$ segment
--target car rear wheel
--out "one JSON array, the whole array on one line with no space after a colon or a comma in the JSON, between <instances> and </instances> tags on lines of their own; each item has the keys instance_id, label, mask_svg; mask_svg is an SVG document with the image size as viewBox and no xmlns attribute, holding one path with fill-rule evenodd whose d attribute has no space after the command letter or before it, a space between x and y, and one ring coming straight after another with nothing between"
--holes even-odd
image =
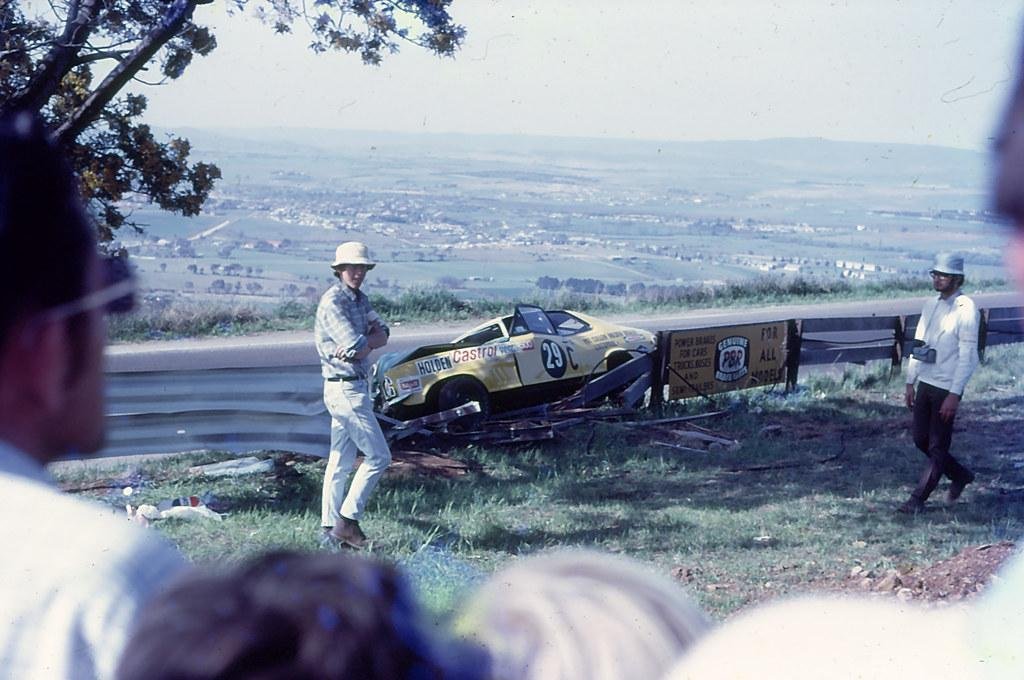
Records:
<instances>
[{"instance_id":1,"label":"car rear wheel","mask_svg":"<svg viewBox=\"0 0 1024 680\"><path fill-rule=\"evenodd\" d=\"M487 418L490 412L490 401L488 393L484 385L474 378L466 376L459 376L444 382L438 389L436 404L438 411L443 411L458 407L472 401L478 402L480 406L480 412L461 417L449 422L449 430L454 431L466 431L478 429Z\"/></svg>"},{"instance_id":2,"label":"car rear wheel","mask_svg":"<svg viewBox=\"0 0 1024 680\"><path fill-rule=\"evenodd\" d=\"M607 371L611 371L626 363L633 357L627 352L620 352L612 353L606 360ZM607 394L606 398L613 401L618 401L627 387L625 385Z\"/></svg>"},{"instance_id":3,"label":"car rear wheel","mask_svg":"<svg viewBox=\"0 0 1024 680\"><path fill-rule=\"evenodd\" d=\"M608 357L606 362L608 371L612 370L628 362L633 357L627 352L615 352Z\"/></svg>"}]
</instances>

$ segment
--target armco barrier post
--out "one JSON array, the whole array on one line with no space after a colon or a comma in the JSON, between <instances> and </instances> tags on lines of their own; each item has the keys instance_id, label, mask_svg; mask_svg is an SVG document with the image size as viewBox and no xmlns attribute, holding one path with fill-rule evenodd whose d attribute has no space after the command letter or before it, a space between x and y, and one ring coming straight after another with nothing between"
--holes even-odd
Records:
<instances>
[{"instance_id":1,"label":"armco barrier post","mask_svg":"<svg viewBox=\"0 0 1024 680\"><path fill-rule=\"evenodd\" d=\"M662 331L656 331L656 344L651 381L651 390L650 407L655 408L660 407L664 401L664 387L666 383L667 362L668 350L667 346L669 334Z\"/></svg>"},{"instance_id":2,"label":"armco barrier post","mask_svg":"<svg viewBox=\"0 0 1024 680\"><path fill-rule=\"evenodd\" d=\"M905 340L905 316L898 316L895 321L894 334L894 343L892 351L892 363L890 373L890 377L900 374L903 352L903 347Z\"/></svg>"},{"instance_id":3,"label":"armco barrier post","mask_svg":"<svg viewBox=\"0 0 1024 680\"><path fill-rule=\"evenodd\" d=\"M989 309L983 309L980 311L978 345L978 350L979 360L984 361L987 342L987 334L989 319Z\"/></svg>"},{"instance_id":4,"label":"armco barrier post","mask_svg":"<svg viewBox=\"0 0 1024 680\"><path fill-rule=\"evenodd\" d=\"M787 321L787 341L786 345L787 349L786 360L786 392L796 388L800 361L800 355L802 343L802 325L800 320L795 320L791 319Z\"/></svg>"}]
</instances>

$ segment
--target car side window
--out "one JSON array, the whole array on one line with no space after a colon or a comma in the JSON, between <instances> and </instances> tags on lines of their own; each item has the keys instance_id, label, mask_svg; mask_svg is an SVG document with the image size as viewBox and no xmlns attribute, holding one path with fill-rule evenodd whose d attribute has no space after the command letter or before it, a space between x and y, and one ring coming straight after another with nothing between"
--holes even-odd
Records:
<instances>
[{"instance_id":1,"label":"car side window","mask_svg":"<svg viewBox=\"0 0 1024 680\"><path fill-rule=\"evenodd\" d=\"M560 336L564 336L573 335L590 329L590 325L569 313L561 310L551 310L546 313Z\"/></svg>"},{"instance_id":2,"label":"car side window","mask_svg":"<svg viewBox=\"0 0 1024 680\"><path fill-rule=\"evenodd\" d=\"M496 340L503 339L504 335L499 324L495 323L476 331L468 334L459 339L457 343L463 345L477 345Z\"/></svg>"}]
</instances>

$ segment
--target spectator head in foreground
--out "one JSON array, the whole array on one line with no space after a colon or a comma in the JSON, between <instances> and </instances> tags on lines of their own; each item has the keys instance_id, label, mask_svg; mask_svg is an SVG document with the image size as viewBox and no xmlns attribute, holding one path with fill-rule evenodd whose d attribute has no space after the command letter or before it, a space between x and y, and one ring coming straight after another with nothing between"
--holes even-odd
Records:
<instances>
[{"instance_id":1,"label":"spectator head in foreground","mask_svg":"<svg viewBox=\"0 0 1024 680\"><path fill-rule=\"evenodd\" d=\"M0 544L6 548L0 567L0 676L15 678L112 678L132 618L143 601L187 565L174 548L112 513L110 507L75 499L59 492L44 465L63 454L95 452L104 441L103 353L106 331L104 312L130 298L131 281L114 282L107 278L112 271L97 254L94 231L80 204L75 179L38 120L27 114L0 116L0 495L11 510L0 525Z\"/></svg>"},{"instance_id":2,"label":"spectator head in foreground","mask_svg":"<svg viewBox=\"0 0 1024 680\"><path fill-rule=\"evenodd\" d=\"M372 680L454 678L469 680L486 677L487 666L485 653L462 643L442 644L423 623L405 581L394 568L359 556L334 553L305 554L281 552L267 554L226 573L195 574L155 599L141 615L118 671L119 680L328 680L351 679Z\"/></svg>"},{"instance_id":3,"label":"spectator head in foreground","mask_svg":"<svg viewBox=\"0 0 1024 680\"><path fill-rule=\"evenodd\" d=\"M469 601L457 624L458 633L485 646L492 653L493 677L498 680L536 679L540 680L658 678L709 628L709 621L677 584L629 559L594 551L563 550L525 558L491 576Z\"/></svg>"},{"instance_id":4,"label":"spectator head in foreground","mask_svg":"<svg viewBox=\"0 0 1024 680\"><path fill-rule=\"evenodd\" d=\"M999 572L999 577L983 595L971 614L973 625L971 631L973 647L987 660L984 678L1024 677L1024 648L1020 643L1024 630L1024 552L1019 551ZM1013 227L1006 249L1006 266L1024 292L1024 54L1017 61L1017 79L1012 89L1007 108L995 134L994 152L997 169L993 189L993 203L996 210L1011 220Z\"/></svg>"},{"instance_id":5,"label":"spectator head in foreground","mask_svg":"<svg viewBox=\"0 0 1024 680\"><path fill-rule=\"evenodd\" d=\"M1003 117L995 133L994 144L996 174L993 189L993 204L997 212L1010 219L1014 226L1006 252L1007 267L1020 288L1024 292L1024 56L1018 62L1017 80L1011 91L1011 97Z\"/></svg>"},{"instance_id":6,"label":"spectator head in foreground","mask_svg":"<svg viewBox=\"0 0 1024 680\"><path fill-rule=\"evenodd\" d=\"M93 229L82 208L73 176L36 118L23 112L0 120L0 438L43 464L66 453L92 453L104 442L104 413L102 356L106 333L105 312L131 298L131 280L110 281L114 263L98 257Z\"/></svg>"},{"instance_id":7,"label":"spectator head in foreground","mask_svg":"<svg viewBox=\"0 0 1024 680\"><path fill-rule=\"evenodd\" d=\"M964 609L927 610L901 601L828 597L809 597L758 607L724 624L699 643L665 676L665 680L761 680L765 678L785 678L789 680L842 680L846 679L903 680L910 678L974 678L982 668L980 661L970 655Z\"/></svg>"}]
</instances>

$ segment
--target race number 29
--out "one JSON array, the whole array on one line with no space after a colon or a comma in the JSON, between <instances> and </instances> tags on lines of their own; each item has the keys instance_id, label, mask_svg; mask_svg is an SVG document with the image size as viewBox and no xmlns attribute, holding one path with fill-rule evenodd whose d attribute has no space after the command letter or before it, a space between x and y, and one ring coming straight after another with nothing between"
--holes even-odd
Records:
<instances>
[{"instance_id":1,"label":"race number 29","mask_svg":"<svg viewBox=\"0 0 1024 680\"><path fill-rule=\"evenodd\" d=\"M559 345L552 341L548 340L544 340L541 346L541 356L543 365L546 372L553 378L560 378L565 374L566 368L566 359L564 351Z\"/></svg>"}]
</instances>

